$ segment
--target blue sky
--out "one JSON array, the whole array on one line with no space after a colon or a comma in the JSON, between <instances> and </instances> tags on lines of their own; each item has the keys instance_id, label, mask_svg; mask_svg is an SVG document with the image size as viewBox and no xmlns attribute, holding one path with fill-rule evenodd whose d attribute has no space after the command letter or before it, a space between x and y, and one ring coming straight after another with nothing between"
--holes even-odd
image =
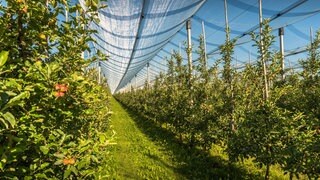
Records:
<instances>
[{"instance_id":1,"label":"blue sky","mask_svg":"<svg viewBox=\"0 0 320 180\"><path fill-rule=\"evenodd\" d=\"M274 31L273 33L276 38L273 48L275 50L279 50L278 31L276 30L280 27L284 27L285 31L284 39L285 51L291 50L308 45L310 37L310 27L312 27L314 33L320 28L320 2L317 0L310 0L299 6L280 17L274 20L270 23ZM222 44L225 40L225 33L221 30L225 27L224 5L224 0L207 0L200 10L198 11L192 19L192 36L194 40L198 38L202 31L201 25L200 21L204 20L207 42L207 47L208 51L216 49L215 44ZM230 26L232 32L231 37L236 37L245 32L259 23L258 10L258 0L228 0L228 15ZM298 2L297 0L263 0L263 18L271 18L288 7ZM250 42L243 45L236 47L234 56L241 62L248 62L250 51L251 53L251 58L254 59L257 52ZM161 56L165 56L169 55L165 51L171 52L171 49L177 49L177 44L182 44L182 42L186 40L186 33L185 28L182 28L180 32L173 38L169 44L165 47L163 52L158 53ZM291 65L296 64L298 59L306 57L305 53L288 57L286 62L291 61ZM210 57L210 63L213 63L220 56L216 55ZM239 39L239 42L245 42L250 40L249 36ZM194 47L197 47L198 43L193 40ZM198 58L195 54L193 58Z\"/></svg>"}]
</instances>

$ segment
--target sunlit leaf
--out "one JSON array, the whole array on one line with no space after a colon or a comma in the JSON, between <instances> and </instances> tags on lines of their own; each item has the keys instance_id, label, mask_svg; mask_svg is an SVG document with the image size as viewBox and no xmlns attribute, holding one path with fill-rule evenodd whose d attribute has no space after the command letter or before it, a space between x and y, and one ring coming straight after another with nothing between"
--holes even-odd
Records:
<instances>
[{"instance_id":1,"label":"sunlit leaf","mask_svg":"<svg viewBox=\"0 0 320 180\"><path fill-rule=\"evenodd\" d=\"M6 62L8 58L9 52L10 51L1 51L0 54L0 67L2 67Z\"/></svg>"},{"instance_id":2,"label":"sunlit leaf","mask_svg":"<svg viewBox=\"0 0 320 180\"><path fill-rule=\"evenodd\" d=\"M7 113L3 114L4 119L8 122L9 122L9 123L11 127L15 127L16 123L15 117L9 112L5 112Z\"/></svg>"}]
</instances>

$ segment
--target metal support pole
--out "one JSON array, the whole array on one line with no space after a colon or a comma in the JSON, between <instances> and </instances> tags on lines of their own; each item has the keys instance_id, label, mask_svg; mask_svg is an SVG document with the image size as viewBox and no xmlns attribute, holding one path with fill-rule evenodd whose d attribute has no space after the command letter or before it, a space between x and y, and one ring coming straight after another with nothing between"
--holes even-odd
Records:
<instances>
[{"instance_id":1,"label":"metal support pole","mask_svg":"<svg viewBox=\"0 0 320 180\"><path fill-rule=\"evenodd\" d=\"M78 21L79 17L79 13L77 9L76 11L76 21ZM84 52L85 51L81 52L81 58L84 59Z\"/></svg>"},{"instance_id":2,"label":"metal support pole","mask_svg":"<svg viewBox=\"0 0 320 180\"><path fill-rule=\"evenodd\" d=\"M291 70L291 75L294 75L294 69L291 64L290 60L288 60L289 66Z\"/></svg>"},{"instance_id":3,"label":"metal support pole","mask_svg":"<svg viewBox=\"0 0 320 180\"><path fill-rule=\"evenodd\" d=\"M310 41L311 43L310 44L314 43L313 42L313 29L314 28L310 27Z\"/></svg>"},{"instance_id":4,"label":"metal support pole","mask_svg":"<svg viewBox=\"0 0 320 180\"><path fill-rule=\"evenodd\" d=\"M79 12L80 11L76 10L76 23L80 23L79 22ZM78 27L80 27L79 24L78 25Z\"/></svg>"},{"instance_id":5,"label":"metal support pole","mask_svg":"<svg viewBox=\"0 0 320 180\"><path fill-rule=\"evenodd\" d=\"M261 59L263 67L264 84L264 96L265 100L267 100L269 96L269 90L267 76L267 69L265 60L264 55L264 44L262 34L263 22L262 11L262 0L258 0L259 2L259 16L260 32L260 45L261 55Z\"/></svg>"},{"instance_id":6,"label":"metal support pole","mask_svg":"<svg viewBox=\"0 0 320 180\"><path fill-rule=\"evenodd\" d=\"M129 84L130 82L129 86L130 90L129 90L131 93L132 89L132 84L130 80Z\"/></svg>"},{"instance_id":7,"label":"metal support pole","mask_svg":"<svg viewBox=\"0 0 320 180\"><path fill-rule=\"evenodd\" d=\"M226 31L229 31L228 14L227 1L228 0L224 0L224 5L225 19ZM229 35L229 34L230 33L226 33L227 38L226 36L226 38L229 43L230 38Z\"/></svg>"},{"instance_id":8,"label":"metal support pole","mask_svg":"<svg viewBox=\"0 0 320 180\"><path fill-rule=\"evenodd\" d=\"M98 63L98 83L101 84L101 65L99 60Z\"/></svg>"},{"instance_id":9,"label":"metal support pole","mask_svg":"<svg viewBox=\"0 0 320 180\"><path fill-rule=\"evenodd\" d=\"M65 9L65 21L68 22L68 9L66 8L68 8L66 4Z\"/></svg>"},{"instance_id":10,"label":"metal support pole","mask_svg":"<svg viewBox=\"0 0 320 180\"><path fill-rule=\"evenodd\" d=\"M187 20L186 25L187 34L188 38L188 45L187 50L188 58L189 74L191 79L192 71L192 48L191 33L191 20L189 20L191 19Z\"/></svg>"},{"instance_id":11,"label":"metal support pole","mask_svg":"<svg viewBox=\"0 0 320 180\"><path fill-rule=\"evenodd\" d=\"M279 29L279 35L280 41L280 45L281 61L282 67L281 71L282 69L281 75L282 73L282 80L285 80L285 65L284 50L284 28L282 27L280 28Z\"/></svg>"},{"instance_id":12,"label":"metal support pole","mask_svg":"<svg viewBox=\"0 0 320 180\"><path fill-rule=\"evenodd\" d=\"M135 90L137 90L137 73L135 76Z\"/></svg>"},{"instance_id":13,"label":"metal support pole","mask_svg":"<svg viewBox=\"0 0 320 180\"><path fill-rule=\"evenodd\" d=\"M147 87L149 87L149 77L150 73L149 62L147 64Z\"/></svg>"},{"instance_id":14,"label":"metal support pole","mask_svg":"<svg viewBox=\"0 0 320 180\"><path fill-rule=\"evenodd\" d=\"M235 105L234 98L234 93L232 81L232 74L233 73L229 72L230 74L229 79L228 77L227 81L229 85L229 90L231 91L231 95L228 99L228 102L231 107L230 118L230 127L233 132L234 132L236 128L235 129L234 112L234 103ZM230 33L228 18L228 11L227 0L224 0L224 7L225 17L226 35L226 43L229 44L230 38L229 32ZM231 58L230 61L229 63L231 63ZM237 59L236 62L237 63ZM237 64L235 65L237 66Z\"/></svg>"},{"instance_id":15,"label":"metal support pole","mask_svg":"<svg viewBox=\"0 0 320 180\"><path fill-rule=\"evenodd\" d=\"M204 21L202 21L202 31L204 44L204 48L205 60L205 66L207 70L207 54L206 41L206 37L205 28Z\"/></svg>"},{"instance_id":16,"label":"metal support pole","mask_svg":"<svg viewBox=\"0 0 320 180\"><path fill-rule=\"evenodd\" d=\"M238 66L238 59L236 55L235 60L235 71Z\"/></svg>"}]
</instances>

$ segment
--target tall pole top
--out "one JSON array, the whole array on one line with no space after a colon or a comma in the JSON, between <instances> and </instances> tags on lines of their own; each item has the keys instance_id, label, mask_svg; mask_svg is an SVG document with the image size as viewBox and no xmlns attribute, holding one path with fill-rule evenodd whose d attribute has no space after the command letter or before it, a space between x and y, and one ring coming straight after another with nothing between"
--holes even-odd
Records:
<instances>
[{"instance_id":1,"label":"tall pole top","mask_svg":"<svg viewBox=\"0 0 320 180\"><path fill-rule=\"evenodd\" d=\"M278 35L280 36L284 35L284 28L282 26L280 29L279 27Z\"/></svg>"},{"instance_id":2,"label":"tall pole top","mask_svg":"<svg viewBox=\"0 0 320 180\"><path fill-rule=\"evenodd\" d=\"M225 19L225 25L227 30L229 30L228 14L228 11L227 0L224 0L224 5ZM228 35L227 40L229 40L229 36Z\"/></svg>"},{"instance_id":3,"label":"tall pole top","mask_svg":"<svg viewBox=\"0 0 320 180\"><path fill-rule=\"evenodd\" d=\"M310 30L310 40L312 44L313 42L313 29L311 25Z\"/></svg>"},{"instance_id":4,"label":"tall pole top","mask_svg":"<svg viewBox=\"0 0 320 180\"><path fill-rule=\"evenodd\" d=\"M191 29L191 20L189 18L186 23L186 27L187 31L189 29Z\"/></svg>"},{"instance_id":5,"label":"tall pole top","mask_svg":"<svg viewBox=\"0 0 320 180\"><path fill-rule=\"evenodd\" d=\"M259 0L259 15L260 29L260 34L262 30L262 24L263 20L262 13L262 0Z\"/></svg>"}]
</instances>

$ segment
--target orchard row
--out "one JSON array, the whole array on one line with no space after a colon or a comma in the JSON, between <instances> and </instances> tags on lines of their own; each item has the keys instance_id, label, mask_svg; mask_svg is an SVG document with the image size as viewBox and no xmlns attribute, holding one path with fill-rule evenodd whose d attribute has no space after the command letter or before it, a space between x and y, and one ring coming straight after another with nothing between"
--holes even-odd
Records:
<instances>
[{"instance_id":1,"label":"orchard row","mask_svg":"<svg viewBox=\"0 0 320 180\"><path fill-rule=\"evenodd\" d=\"M94 19L97 8L95 4L88 4L87 12L93 16L87 17L79 5L71 6L64 0L49 1L45 0L32 1L16 0L7 0L6 6L0 4L0 124L0 179L100 179L108 175L109 163L107 147L110 138L106 135L110 114L108 102L109 94L107 88L103 85L99 85L94 78L97 74L92 70L88 70L87 66L96 59L83 60L81 53L89 49L87 45L91 40L90 35L95 32L84 29ZM68 20L64 20L65 9L69 10L70 16ZM79 16L73 16L77 10Z\"/></svg>"},{"instance_id":2,"label":"orchard row","mask_svg":"<svg viewBox=\"0 0 320 180\"><path fill-rule=\"evenodd\" d=\"M308 57L300 62L302 69L300 73L292 74L286 73L287 77L283 80L282 57L279 53L269 50L275 38L271 34L271 28L266 20L263 24L263 30L261 35L252 34L253 41L255 41L259 57L257 64L247 64L243 70L236 70L230 65L236 41L227 41L221 48L221 59L217 60L215 65L208 69L206 65L203 38L200 36L200 44L198 48L199 58L199 64L194 67L195 71L193 75L188 70L188 65L182 65L182 57L175 51L168 60L168 74L161 74L155 81L152 87L147 86L142 89L116 95L117 99L130 108L171 131L183 142L192 147L199 147L206 151L210 149L213 143L224 146L230 161L239 161L244 159L253 158L255 162L266 167L265 179L269 178L270 166L277 164L281 166L284 172L290 173L291 178L303 174L311 178L319 178L320 174L320 93L320 54L319 50L320 40L320 32L317 33L314 42L310 45ZM218 67L223 67L222 72Z\"/></svg>"}]
</instances>

